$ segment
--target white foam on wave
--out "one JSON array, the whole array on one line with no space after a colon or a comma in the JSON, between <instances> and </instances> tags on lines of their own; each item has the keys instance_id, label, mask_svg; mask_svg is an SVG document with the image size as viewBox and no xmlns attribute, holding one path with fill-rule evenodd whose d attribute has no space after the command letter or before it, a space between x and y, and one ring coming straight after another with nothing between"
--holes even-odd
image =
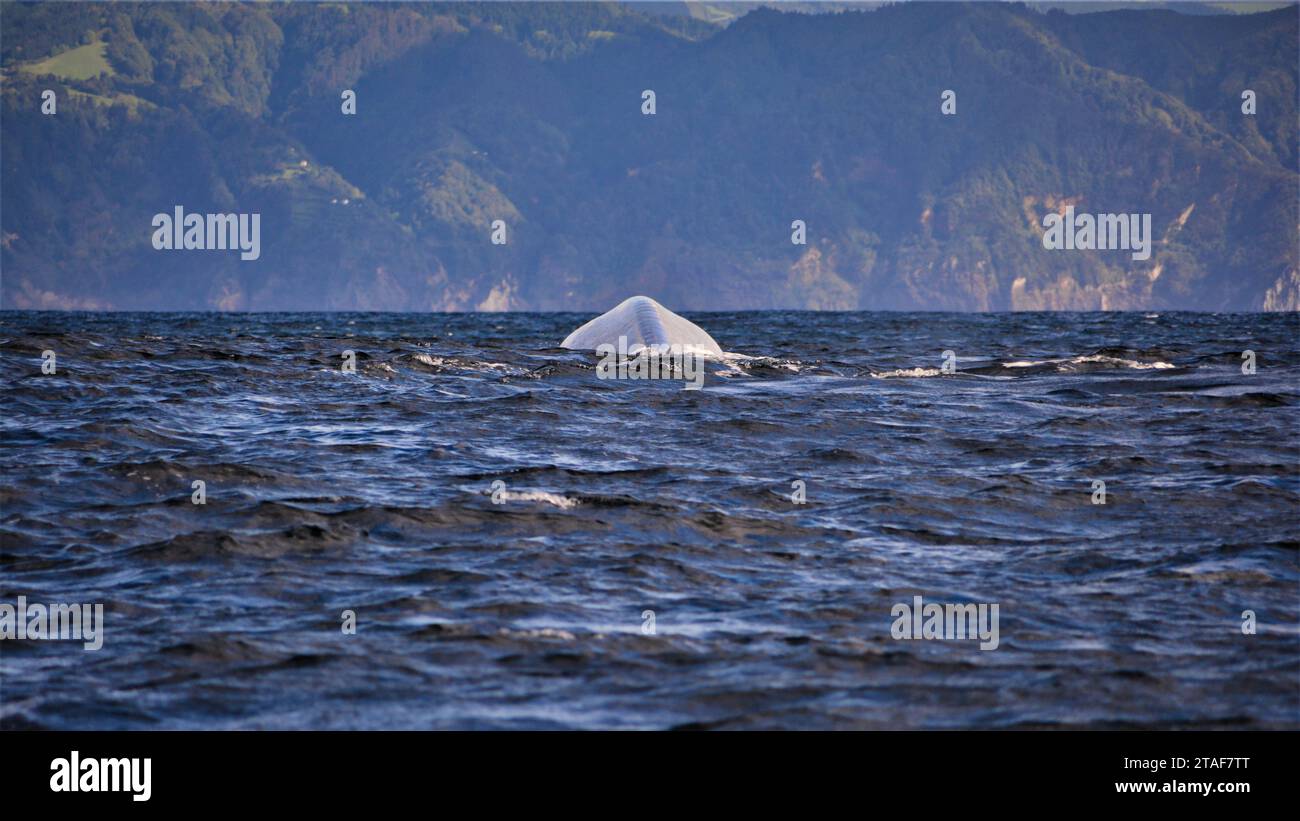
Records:
<instances>
[{"instance_id":1,"label":"white foam on wave","mask_svg":"<svg viewBox=\"0 0 1300 821\"><path fill-rule=\"evenodd\" d=\"M547 638L568 641L576 641L576 636L569 631L556 628L548 628L513 630L506 628L500 628L498 634L506 637L527 639L536 638Z\"/></svg>"},{"instance_id":2,"label":"white foam on wave","mask_svg":"<svg viewBox=\"0 0 1300 821\"><path fill-rule=\"evenodd\" d=\"M544 502L563 509L573 508L579 504L579 500L558 494L542 491L515 491L505 490L500 492L500 498L506 501L531 502Z\"/></svg>"},{"instance_id":3,"label":"white foam on wave","mask_svg":"<svg viewBox=\"0 0 1300 821\"><path fill-rule=\"evenodd\" d=\"M1171 369L1177 367L1170 363L1159 361L1149 363L1101 354L1093 354L1067 358L1036 360L1026 360L1002 363L1002 367L1011 368L1024 368L1044 365L1063 364L1105 363L1127 368L1139 370L1158 369Z\"/></svg>"},{"instance_id":4,"label":"white foam on wave","mask_svg":"<svg viewBox=\"0 0 1300 821\"><path fill-rule=\"evenodd\" d=\"M526 369L505 363L476 360L459 359L452 357L433 356L425 353L416 353L411 357L413 361L426 366L446 370L456 370L479 373L506 372L512 374L520 374L525 373Z\"/></svg>"},{"instance_id":5,"label":"white foam on wave","mask_svg":"<svg viewBox=\"0 0 1300 821\"><path fill-rule=\"evenodd\" d=\"M942 372L937 368L930 368L916 367L908 369L900 369L870 374L872 378L882 379L889 378L922 378L940 376Z\"/></svg>"},{"instance_id":6,"label":"white foam on wave","mask_svg":"<svg viewBox=\"0 0 1300 821\"><path fill-rule=\"evenodd\" d=\"M802 364L796 361L779 359L775 357L765 356L753 356L732 352L723 352L721 361L729 370L742 375L749 375L748 369L758 367L784 370L794 373L799 373L802 369ZM728 373L720 373L721 377Z\"/></svg>"},{"instance_id":7,"label":"white foam on wave","mask_svg":"<svg viewBox=\"0 0 1300 821\"><path fill-rule=\"evenodd\" d=\"M1177 367L1173 364L1160 361L1147 363L1104 355L1099 354L1077 357L1069 361L1073 363L1101 362L1118 364L1128 368L1140 370L1155 369L1171 369Z\"/></svg>"}]
</instances>

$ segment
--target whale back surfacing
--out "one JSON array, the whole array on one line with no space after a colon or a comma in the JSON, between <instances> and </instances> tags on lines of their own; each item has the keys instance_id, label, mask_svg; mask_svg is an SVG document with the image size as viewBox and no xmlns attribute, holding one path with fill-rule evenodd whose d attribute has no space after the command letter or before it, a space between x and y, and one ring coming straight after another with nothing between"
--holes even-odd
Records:
<instances>
[{"instance_id":1,"label":"whale back surfacing","mask_svg":"<svg viewBox=\"0 0 1300 821\"><path fill-rule=\"evenodd\" d=\"M626 337L629 351L639 346L674 345L719 357L723 356L721 349L708 333L695 324L665 308L650 297L636 296L628 299L609 311L583 325L569 335L561 344L563 348L593 350L605 343L617 347L619 336Z\"/></svg>"}]
</instances>

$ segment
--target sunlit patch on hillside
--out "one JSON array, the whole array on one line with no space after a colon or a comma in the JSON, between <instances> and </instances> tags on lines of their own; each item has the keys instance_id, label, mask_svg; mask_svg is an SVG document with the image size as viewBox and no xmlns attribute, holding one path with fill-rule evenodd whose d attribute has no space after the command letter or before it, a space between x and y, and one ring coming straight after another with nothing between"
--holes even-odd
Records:
<instances>
[{"instance_id":1,"label":"sunlit patch on hillside","mask_svg":"<svg viewBox=\"0 0 1300 821\"><path fill-rule=\"evenodd\" d=\"M41 61L20 66L20 71L36 75L50 75L66 80L87 80L102 74L112 76L116 73L106 58L107 44L97 38L92 42L57 54Z\"/></svg>"}]
</instances>

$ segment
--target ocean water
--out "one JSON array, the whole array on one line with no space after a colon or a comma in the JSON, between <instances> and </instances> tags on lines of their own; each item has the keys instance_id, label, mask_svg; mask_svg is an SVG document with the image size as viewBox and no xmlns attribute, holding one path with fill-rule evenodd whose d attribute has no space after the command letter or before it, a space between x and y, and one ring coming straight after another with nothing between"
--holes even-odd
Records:
<instances>
[{"instance_id":1,"label":"ocean water","mask_svg":"<svg viewBox=\"0 0 1300 821\"><path fill-rule=\"evenodd\" d=\"M0 640L0 728L733 728L1300 727L1300 358L1297 315L1085 314L716 313L690 315L736 357L710 367L702 391L682 391L682 383L597 380L594 356L555 347L587 314L76 314L1 312L0 601L103 603L104 647L90 652L74 641ZM893 607L924 602L998 604L998 648L967 640L893 639ZM43 350L56 352L57 373L41 374ZM191 503L193 481L206 482L206 505ZM343 610L356 613L355 635L340 629ZM957 374L941 374L944 350L953 351ZM1255 352L1257 373L1241 372L1246 349ZM356 351L356 373L340 369L347 349ZM1242 632L1245 610L1255 612L1255 633ZM1105 481L1106 504L1096 504L1094 481Z\"/></svg>"}]
</instances>

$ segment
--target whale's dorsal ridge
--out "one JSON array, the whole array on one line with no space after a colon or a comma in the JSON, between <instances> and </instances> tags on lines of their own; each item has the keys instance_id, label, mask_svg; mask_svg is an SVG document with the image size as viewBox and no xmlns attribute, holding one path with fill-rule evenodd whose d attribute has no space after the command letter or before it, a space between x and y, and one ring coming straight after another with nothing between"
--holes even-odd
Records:
<instances>
[{"instance_id":1,"label":"whale's dorsal ridge","mask_svg":"<svg viewBox=\"0 0 1300 821\"><path fill-rule=\"evenodd\" d=\"M561 344L563 348L593 350L603 344L617 346L619 337L626 337L628 346L677 345L721 357L722 350L709 334L697 325L665 308L652 298L645 296L634 296L625 300L616 307L583 325L569 335Z\"/></svg>"}]
</instances>

